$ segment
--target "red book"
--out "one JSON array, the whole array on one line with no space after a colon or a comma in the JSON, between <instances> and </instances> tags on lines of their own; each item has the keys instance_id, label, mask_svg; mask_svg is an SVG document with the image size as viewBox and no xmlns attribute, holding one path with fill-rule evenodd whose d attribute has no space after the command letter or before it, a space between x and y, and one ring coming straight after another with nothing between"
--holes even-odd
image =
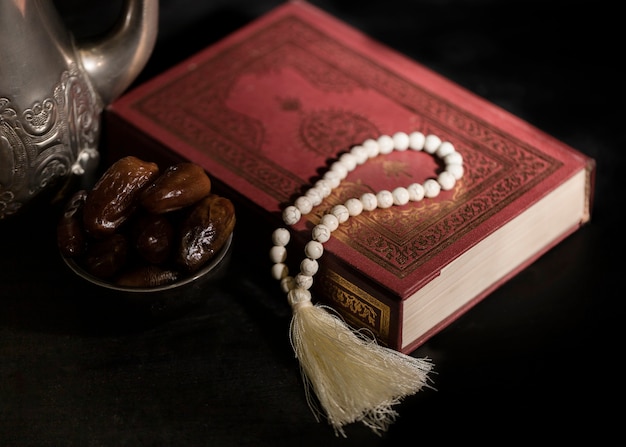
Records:
<instances>
[{"instance_id":1,"label":"red book","mask_svg":"<svg viewBox=\"0 0 626 447\"><path fill-rule=\"evenodd\" d=\"M369 328L386 345L408 354L590 219L595 169L594 160L371 38L306 2L294 1L284 4L119 98L105 112L109 157L113 159L131 153L149 159L185 159L203 165L219 187L230 193L239 207L263 218L245 222L238 218L239 236L251 230L258 244L249 252L270 275L271 230L282 225L281 210L315 181L336 157L368 138L417 130L451 141L464 158L465 174L455 187L433 199L365 213L342 224L327 243L314 284L314 297L334 306L352 326ZM309 240L311 227L334 205L366 192L403 186L437 175L437 162L426 153L395 152L388 156L375 158L351 172L344 182L297 226L296 238L301 244Z\"/></svg>"}]
</instances>

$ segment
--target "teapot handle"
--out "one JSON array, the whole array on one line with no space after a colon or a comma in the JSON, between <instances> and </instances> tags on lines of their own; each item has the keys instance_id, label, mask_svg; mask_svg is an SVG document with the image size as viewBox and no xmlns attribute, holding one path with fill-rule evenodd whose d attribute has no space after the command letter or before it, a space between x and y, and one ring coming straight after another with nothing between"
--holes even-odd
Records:
<instances>
[{"instance_id":1,"label":"teapot handle","mask_svg":"<svg viewBox=\"0 0 626 447\"><path fill-rule=\"evenodd\" d=\"M104 105L109 104L126 90L144 68L151 55L155 45L158 32L159 6L158 0L125 0L121 15L113 29L102 38L94 42L76 43L76 50L83 67L95 89L99 94Z\"/></svg>"}]
</instances>

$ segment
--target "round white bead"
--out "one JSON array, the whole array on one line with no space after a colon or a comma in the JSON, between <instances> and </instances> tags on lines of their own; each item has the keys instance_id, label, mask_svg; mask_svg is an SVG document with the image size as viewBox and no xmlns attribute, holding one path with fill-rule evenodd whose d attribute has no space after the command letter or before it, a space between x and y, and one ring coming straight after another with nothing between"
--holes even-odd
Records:
<instances>
[{"instance_id":1,"label":"round white bead","mask_svg":"<svg viewBox=\"0 0 626 447\"><path fill-rule=\"evenodd\" d=\"M369 158L373 158L379 155L380 153L380 149L379 145L377 141L373 139L366 139L362 144L362 145L366 150Z\"/></svg>"},{"instance_id":2,"label":"round white bead","mask_svg":"<svg viewBox=\"0 0 626 447\"><path fill-rule=\"evenodd\" d=\"M350 198L346 200L345 205L348 211L350 216L358 216L363 210L363 204L360 199L354 198Z\"/></svg>"},{"instance_id":3,"label":"round white bead","mask_svg":"<svg viewBox=\"0 0 626 447\"><path fill-rule=\"evenodd\" d=\"M456 182L456 180L453 175L449 172L448 171L444 171L439 174L437 180L443 190L449 190L453 188Z\"/></svg>"},{"instance_id":4,"label":"round white bead","mask_svg":"<svg viewBox=\"0 0 626 447\"><path fill-rule=\"evenodd\" d=\"M361 145L358 145L351 148L351 152L354 156L357 163L359 165L363 164L368 158L368 153L366 149Z\"/></svg>"},{"instance_id":5,"label":"round white bead","mask_svg":"<svg viewBox=\"0 0 626 447\"><path fill-rule=\"evenodd\" d=\"M451 176L452 174L456 180L458 180L463 176L464 172L464 170L463 165L459 164L449 164L447 165L446 166L446 171L450 172Z\"/></svg>"},{"instance_id":6,"label":"round white bead","mask_svg":"<svg viewBox=\"0 0 626 447\"><path fill-rule=\"evenodd\" d=\"M454 152L449 154L444 157L444 162L446 165L453 164L462 164L463 162L463 158L461 154L457 152Z\"/></svg>"},{"instance_id":7,"label":"round white bead","mask_svg":"<svg viewBox=\"0 0 626 447\"><path fill-rule=\"evenodd\" d=\"M437 148L436 155L440 158L444 159L443 158L453 152L455 152L455 149L451 142L445 141L443 142L442 142L438 149Z\"/></svg>"},{"instance_id":8,"label":"round white bead","mask_svg":"<svg viewBox=\"0 0 626 447\"><path fill-rule=\"evenodd\" d=\"M424 183L425 198L426 197L431 198L435 197L440 193L441 187L439 183L434 179L427 179Z\"/></svg>"},{"instance_id":9,"label":"round white bead","mask_svg":"<svg viewBox=\"0 0 626 447\"><path fill-rule=\"evenodd\" d=\"M394 149L400 151L404 151L408 149L409 145L409 136L404 132L396 132L392 137L394 144Z\"/></svg>"},{"instance_id":10,"label":"round white bead","mask_svg":"<svg viewBox=\"0 0 626 447\"><path fill-rule=\"evenodd\" d=\"M393 206L394 199L392 194L390 191L386 190L380 190L376 195L377 202L378 204L378 208L385 209L390 207Z\"/></svg>"},{"instance_id":11,"label":"round white bead","mask_svg":"<svg viewBox=\"0 0 626 447\"><path fill-rule=\"evenodd\" d=\"M275 263L277 264L273 264L271 271L273 278L277 280L280 280L284 278L288 275L288 267L283 263Z\"/></svg>"},{"instance_id":12,"label":"round white bead","mask_svg":"<svg viewBox=\"0 0 626 447\"><path fill-rule=\"evenodd\" d=\"M301 215L306 215L310 213L312 211L313 205L309 197L305 196L299 196L294 203L294 206L300 211Z\"/></svg>"},{"instance_id":13,"label":"round white bead","mask_svg":"<svg viewBox=\"0 0 626 447\"><path fill-rule=\"evenodd\" d=\"M274 245L278 245L285 246L289 243L290 239L290 232L285 228L276 228L272 234L272 241Z\"/></svg>"},{"instance_id":14,"label":"round white bead","mask_svg":"<svg viewBox=\"0 0 626 447\"><path fill-rule=\"evenodd\" d=\"M347 178L348 173L352 171L354 169L351 169L351 165L347 163L342 160L338 159L332 164L334 165L336 164L342 166L343 168L341 169L345 170L345 176L342 171L341 175L345 178L346 176Z\"/></svg>"},{"instance_id":15,"label":"round white bead","mask_svg":"<svg viewBox=\"0 0 626 447\"><path fill-rule=\"evenodd\" d=\"M297 223L301 218L301 214L299 210L295 206L291 205L285 208L282 215L284 223L288 225L293 225Z\"/></svg>"},{"instance_id":16,"label":"round white bead","mask_svg":"<svg viewBox=\"0 0 626 447\"><path fill-rule=\"evenodd\" d=\"M331 234L331 230L327 226L322 224L318 224L313 228L312 233L312 239L321 243L327 242L330 238Z\"/></svg>"},{"instance_id":17,"label":"round white bead","mask_svg":"<svg viewBox=\"0 0 626 447\"><path fill-rule=\"evenodd\" d=\"M433 134L429 134L425 139L424 146L424 151L430 154L434 154L440 146L442 142L440 138L437 136Z\"/></svg>"},{"instance_id":18,"label":"round white bead","mask_svg":"<svg viewBox=\"0 0 626 447\"><path fill-rule=\"evenodd\" d=\"M300 273L295 276L295 283L297 287L304 289L310 289L313 283L313 279L312 276L308 276L301 273Z\"/></svg>"},{"instance_id":19,"label":"round white bead","mask_svg":"<svg viewBox=\"0 0 626 447\"><path fill-rule=\"evenodd\" d=\"M339 204L334 206L331 210L331 213L335 216L340 224L345 222L349 219L350 215L348 210L346 206L341 204Z\"/></svg>"},{"instance_id":20,"label":"round white bead","mask_svg":"<svg viewBox=\"0 0 626 447\"><path fill-rule=\"evenodd\" d=\"M295 287L288 292L287 297L290 306L298 305L298 304L311 301L311 294L309 290L301 288Z\"/></svg>"},{"instance_id":21,"label":"round white bead","mask_svg":"<svg viewBox=\"0 0 626 447\"><path fill-rule=\"evenodd\" d=\"M340 180L344 180L348 173L348 170L345 164L338 160L334 162L330 165L330 170L336 172Z\"/></svg>"},{"instance_id":22,"label":"round white bead","mask_svg":"<svg viewBox=\"0 0 626 447\"><path fill-rule=\"evenodd\" d=\"M409 194L409 200L415 202L420 201L424 198L425 194L424 186L418 183L413 183L407 187L407 190Z\"/></svg>"},{"instance_id":23,"label":"round white bead","mask_svg":"<svg viewBox=\"0 0 626 447\"><path fill-rule=\"evenodd\" d=\"M302 274L310 276L314 276L318 271L319 267L319 265L317 261L309 258L304 258L300 265L300 269Z\"/></svg>"},{"instance_id":24,"label":"round white bead","mask_svg":"<svg viewBox=\"0 0 626 447\"><path fill-rule=\"evenodd\" d=\"M377 196L372 193L364 193L360 198L361 203L362 201L363 209L367 211L371 211L377 208L378 205L377 200Z\"/></svg>"},{"instance_id":25,"label":"round white bead","mask_svg":"<svg viewBox=\"0 0 626 447\"><path fill-rule=\"evenodd\" d=\"M331 193L333 188L331 182L327 180L322 178L315 182L315 188L319 190L322 195L323 199L324 198L328 197Z\"/></svg>"},{"instance_id":26,"label":"round white bead","mask_svg":"<svg viewBox=\"0 0 626 447\"><path fill-rule=\"evenodd\" d=\"M394 148L394 143L393 138L388 135L381 135L378 139L377 141L379 145L380 149L380 154L386 155L392 152Z\"/></svg>"},{"instance_id":27,"label":"round white bead","mask_svg":"<svg viewBox=\"0 0 626 447\"><path fill-rule=\"evenodd\" d=\"M409 136L409 148L416 151L420 151L423 149L425 140L425 135L421 132L417 131L413 131Z\"/></svg>"},{"instance_id":28,"label":"round white bead","mask_svg":"<svg viewBox=\"0 0 626 447\"><path fill-rule=\"evenodd\" d=\"M313 240L307 243L304 250L306 256L312 259L319 259L322 255L324 251L322 243L317 241Z\"/></svg>"},{"instance_id":29,"label":"round white bead","mask_svg":"<svg viewBox=\"0 0 626 447\"><path fill-rule=\"evenodd\" d=\"M320 223L325 226L328 227L331 232L336 230L337 229L339 225L339 221L337 217L333 214L328 213L322 216Z\"/></svg>"},{"instance_id":30,"label":"round white bead","mask_svg":"<svg viewBox=\"0 0 626 447\"><path fill-rule=\"evenodd\" d=\"M407 189L403 187L397 187L392 191L393 203L393 204L397 206L401 206L407 204L409 201L409 193Z\"/></svg>"},{"instance_id":31,"label":"round white bead","mask_svg":"<svg viewBox=\"0 0 626 447\"><path fill-rule=\"evenodd\" d=\"M330 170L329 170L323 175L323 179L324 179L330 183L331 189L334 189L340 185L342 179L340 177L338 173Z\"/></svg>"},{"instance_id":32,"label":"round white bead","mask_svg":"<svg viewBox=\"0 0 626 447\"><path fill-rule=\"evenodd\" d=\"M313 206L316 206L320 204L323 200L323 196L321 192L318 188L314 187L305 192L305 196L309 198Z\"/></svg>"},{"instance_id":33,"label":"round white bead","mask_svg":"<svg viewBox=\"0 0 626 447\"><path fill-rule=\"evenodd\" d=\"M285 261L287 257L287 251L285 246L283 245L274 245L270 250L270 260L274 263L281 263Z\"/></svg>"},{"instance_id":34,"label":"round white bead","mask_svg":"<svg viewBox=\"0 0 626 447\"><path fill-rule=\"evenodd\" d=\"M280 284L281 290L285 293L287 293L295 287L295 281L293 277L291 276L286 276L280 280Z\"/></svg>"},{"instance_id":35,"label":"round white bead","mask_svg":"<svg viewBox=\"0 0 626 447\"><path fill-rule=\"evenodd\" d=\"M349 172L354 170L356 168L357 162L356 157L352 154L348 152L343 154L339 157L339 161L343 163L346 167Z\"/></svg>"}]
</instances>

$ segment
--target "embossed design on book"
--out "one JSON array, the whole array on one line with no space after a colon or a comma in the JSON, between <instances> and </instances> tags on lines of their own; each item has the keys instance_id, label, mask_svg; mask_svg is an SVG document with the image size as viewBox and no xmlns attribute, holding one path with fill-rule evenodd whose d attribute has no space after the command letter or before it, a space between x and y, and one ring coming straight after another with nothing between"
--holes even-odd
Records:
<instances>
[{"instance_id":1,"label":"embossed design on book","mask_svg":"<svg viewBox=\"0 0 626 447\"><path fill-rule=\"evenodd\" d=\"M269 153L275 142L267 132L274 128L277 110L292 124L278 127L288 137L290 146L306 148L318 155L306 159L325 163L305 123L316 123L325 114L355 114L364 118L362 126L351 128L342 127L342 120L336 121L337 133L345 132L345 141L368 126L377 127L359 110L347 110L347 91L352 101L363 94L377 111L391 107L415 118L415 125L419 130L449 137L466 160L467 169L460 187L447 197L443 195L434 203L408 207L391 218L384 210L354 221L334 234L341 241L399 278L404 278L549 176L561 167L561 163L442 98L381 65L296 17L286 16L239 42L213 55L174 83L174 87L165 86L134 104L147 116L205 154L280 203L285 203L312 180L285 167ZM310 90L309 97L331 97L335 104L321 107L312 98L307 102L305 93L294 96L280 91L286 78ZM346 198L337 191L322 206L334 204ZM378 186L363 183L350 186L356 190L378 190ZM255 100L244 86L255 84ZM389 175L399 172L397 166L384 172ZM322 82L320 73L334 73ZM320 209L309 217L314 220L324 210ZM355 135L353 143L362 141L362 135Z\"/></svg>"},{"instance_id":2,"label":"embossed design on book","mask_svg":"<svg viewBox=\"0 0 626 447\"><path fill-rule=\"evenodd\" d=\"M333 271L325 269L324 274L324 278L320 284L320 292L321 296L332 297L333 302L332 305L344 318L348 323L358 327L363 327L368 329L384 344L388 343L390 328L390 307Z\"/></svg>"}]
</instances>

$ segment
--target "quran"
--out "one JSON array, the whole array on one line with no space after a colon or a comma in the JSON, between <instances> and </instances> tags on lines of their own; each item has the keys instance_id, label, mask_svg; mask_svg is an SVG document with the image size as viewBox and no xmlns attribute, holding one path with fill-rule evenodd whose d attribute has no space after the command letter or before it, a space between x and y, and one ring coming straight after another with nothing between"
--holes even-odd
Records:
<instances>
[{"instance_id":1,"label":"quran","mask_svg":"<svg viewBox=\"0 0 626 447\"><path fill-rule=\"evenodd\" d=\"M325 254L313 286L313 296L337 310L350 325L371 331L382 344L405 353L412 352L532 262L590 220L596 161L509 113L304 1L288 1L116 99L105 111L107 157L112 160L130 154L151 159L188 160L203 166L222 190L253 217L238 220L237 238L250 233L256 244L248 251L260 268L271 269L268 253L272 230L281 223L282 208L315 183L320 173L350 147L382 134L418 131L450 141L463 157L465 173L454 188L432 199L362 214L339 227L325 245ZM310 239L311 229L331 207L364 193L419 182L436 175L440 168L431 155L397 152L357 168L295 228L301 244Z\"/></svg>"}]
</instances>

